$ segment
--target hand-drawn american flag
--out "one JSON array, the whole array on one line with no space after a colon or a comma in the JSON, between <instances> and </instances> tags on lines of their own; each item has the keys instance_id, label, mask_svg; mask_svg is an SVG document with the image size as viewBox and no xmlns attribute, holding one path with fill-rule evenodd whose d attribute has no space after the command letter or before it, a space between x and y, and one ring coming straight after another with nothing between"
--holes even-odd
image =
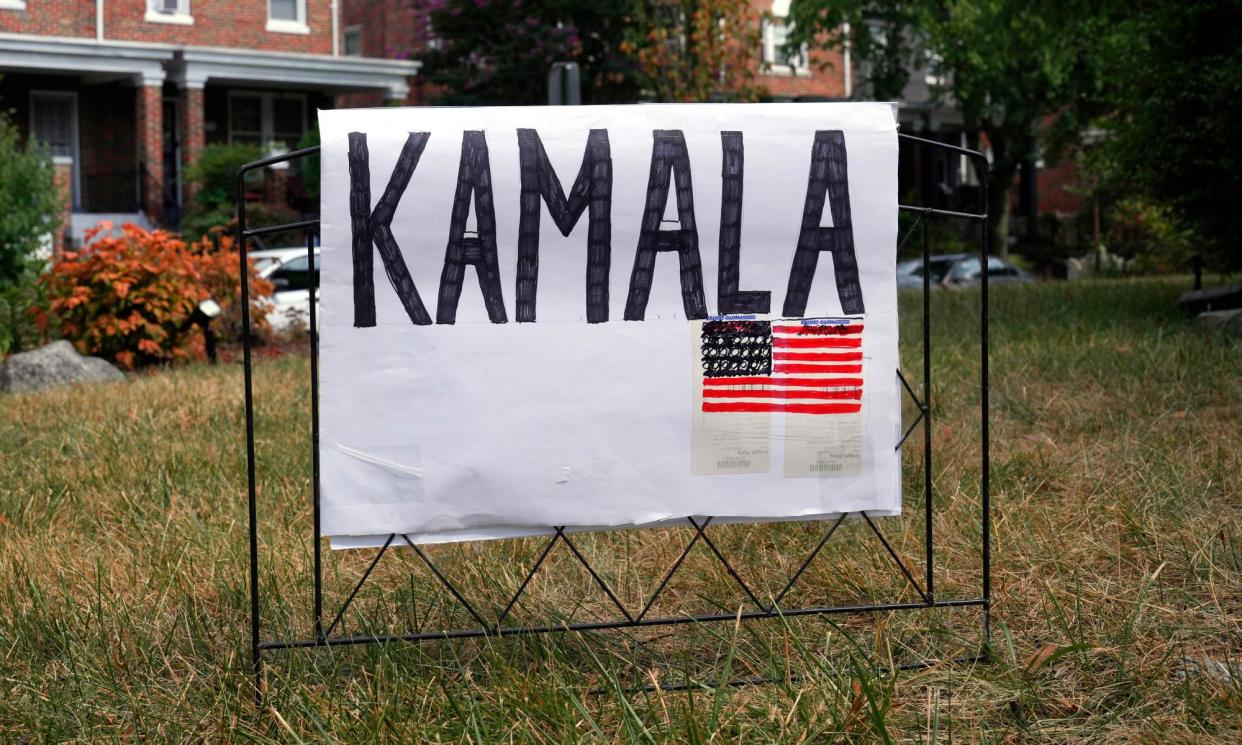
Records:
<instances>
[{"instance_id":1,"label":"hand-drawn american flag","mask_svg":"<svg viewBox=\"0 0 1242 745\"><path fill-rule=\"evenodd\" d=\"M858 319L795 319L773 321L723 320L703 322L701 334L701 362L703 370L702 411L706 413L744 412L778 412L821 415L858 413L862 406L862 322Z\"/></svg>"}]
</instances>

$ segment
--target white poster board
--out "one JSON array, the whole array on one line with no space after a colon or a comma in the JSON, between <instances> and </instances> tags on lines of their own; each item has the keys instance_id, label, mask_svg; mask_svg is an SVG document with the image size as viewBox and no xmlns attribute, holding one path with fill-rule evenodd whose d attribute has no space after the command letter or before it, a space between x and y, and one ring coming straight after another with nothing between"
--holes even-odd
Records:
<instances>
[{"instance_id":1,"label":"white poster board","mask_svg":"<svg viewBox=\"0 0 1242 745\"><path fill-rule=\"evenodd\" d=\"M322 162L320 359L322 532L338 547L374 545L395 531L418 543L547 534L552 526L626 528L703 514L725 521L809 518L864 510L875 516L900 512L899 408L896 286L897 140L890 104L729 104L515 108L399 108L320 111Z\"/></svg>"}]
</instances>

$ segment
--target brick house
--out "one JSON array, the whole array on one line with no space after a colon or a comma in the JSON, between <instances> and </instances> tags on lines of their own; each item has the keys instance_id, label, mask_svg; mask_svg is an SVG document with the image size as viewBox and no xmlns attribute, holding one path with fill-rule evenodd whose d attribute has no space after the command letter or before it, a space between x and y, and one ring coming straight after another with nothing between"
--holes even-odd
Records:
<instances>
[{"instance_id":1,"label":"brick house","mask_svg":"<svg viewBox=\"0 0 1242 745\"><path fill-rule=\"evenodd\" d=\"M25 136L35 136L49 146L71 208L67 237L73 242L101 219L175 226L188 195L179 175L209 143L256 142L270 149L293 148L314 125L316 109L332 107L343 97L366 92L377 101L405 101L419 63L403 60L346 56L343 49L339 6L352 0L0 0L0 103Z\"/></svg>"}]
</instances>

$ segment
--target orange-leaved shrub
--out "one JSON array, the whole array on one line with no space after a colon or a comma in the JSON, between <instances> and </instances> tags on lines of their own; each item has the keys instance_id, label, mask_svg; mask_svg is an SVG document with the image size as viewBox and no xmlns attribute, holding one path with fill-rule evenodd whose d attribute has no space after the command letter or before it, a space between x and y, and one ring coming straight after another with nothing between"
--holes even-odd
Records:
<instances>
[{"instance_id":1,"label":"orange-leaved shrub","mask_svg":"<svg viewBox=\"0 0 1242 745\"><path fill-rule=\"evenodd\" d=\"M121 237L109 235L112 226L104 223L87 233L84 249L60 254L43 278L50 301L47 311L35 313L44 330L55 321L60 335L74 344L80 352L112 360L129 369L147 365L201 359L205 353L202 330L187 322L200 302L211 297L223 308L212 329L226 338L240 333L240 268L238 252L231 237L219 236L218 245L208 237L190 244L163 230L147 231L130 223L123 226ZM271 284L259 278L250 266L251 314L257 331L266 331L266 305L261 299L271 294Z\"/></svg>"}]
</instances>

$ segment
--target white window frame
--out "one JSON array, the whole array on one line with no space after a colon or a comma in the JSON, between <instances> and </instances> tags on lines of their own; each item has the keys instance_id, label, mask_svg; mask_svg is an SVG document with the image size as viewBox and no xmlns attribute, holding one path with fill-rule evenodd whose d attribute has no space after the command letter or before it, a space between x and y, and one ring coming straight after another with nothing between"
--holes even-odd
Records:
<instances>
[{"instance_id":1,"label":"white window frame","mask_svg":"<svg viewBox=\"0 0 1242 745\"><path fill-rule=\"evenodd\" d=\"M363 37L362 33L363 29L361 23L344 27L342 34L342 56L363 56ZM348 45L347 41L351 34L356 34L358 43L357 50L351 54L348 50Z\"/></svg>"},{"instance_id":2,"label":"white window frame","mask_svg":"<svg viewBox=\"0 0 1242 745\"><path fill-rule=\"evenodd\" d=\"M778 45L776 41L776 26L783 26L787 24L785 17L773 15L764 19L761 26L762 42L762 54L763 72L769 75L792 76L808 76L811 72L809 65L809 49L807 45L802 45L799 55L800 63L793 65L776 62Z\"/></svg>"},{"instance_id":3,"label":"white window frame","mask_svg":"<svg viewBox=\"0 0 1242 745\"><path fill-rule=\"evenodd\" d=\"M194 19L191 13L190 0L176 0L177 8L171 11L164 9L164 0L147 0L144 21L152 23L161 23L183 25L193 25Z\"/></svg>"},{"instance_id":4,"label":"white window frame","mask_svg":"<svg viewBox=\"0 0 1242 745\"><path fill-rule=\"evenodd\" d=\"M258 133L260 145L266 152L275 141L276 134L274 124L273 103L276 98L300 100L301 108L302 136L308 131L306 121L307 101L306 94L269 91L234 90L229 92L229 104L225 125L229 144L234 143L234 130L232 126L232 115L233 101L239 98L256 98L260 100L260 129ZM285 143L290 149L296 147L297 142Z\"/></svg>"},{"instance_id":5,"label":"white window frame","mask_svg":"<svg viewBox=\"0 0 1242 745\"><path fill-rule=\"evenodd\" d=\"M25 0L0 0L0 10L25 11L26 9L26 4Z\"/></svg>"},{"instance_id":6,"label":"white window frame","mask_svg":"<svg viewBox=\"0 0 1242 745\"><path fill-rule=\"evenodd\" d=\"M71 166L71 207L76 210L81 204L81 162L78 97L77 92L54 90L31 90L29 94L29 130L31 139L35 139L35 99L58 99L70 101L71 154L67 156L52 156L53 163L57 165L66 164Z\"/></svg>"},{"instance_id":7,"label":"white window frame","mask_svg":"<svg viewBox=\"0 0 1242 745\"><path fill-rule=\"evenodd\" d=\"M279 33L302 34L309 34L310 32L307 20L307 7L306 0L296 0L297 20L273 19L271 15L271 0L267 0L267 16L266 31Z\"/></svg>"}]
</instances>

